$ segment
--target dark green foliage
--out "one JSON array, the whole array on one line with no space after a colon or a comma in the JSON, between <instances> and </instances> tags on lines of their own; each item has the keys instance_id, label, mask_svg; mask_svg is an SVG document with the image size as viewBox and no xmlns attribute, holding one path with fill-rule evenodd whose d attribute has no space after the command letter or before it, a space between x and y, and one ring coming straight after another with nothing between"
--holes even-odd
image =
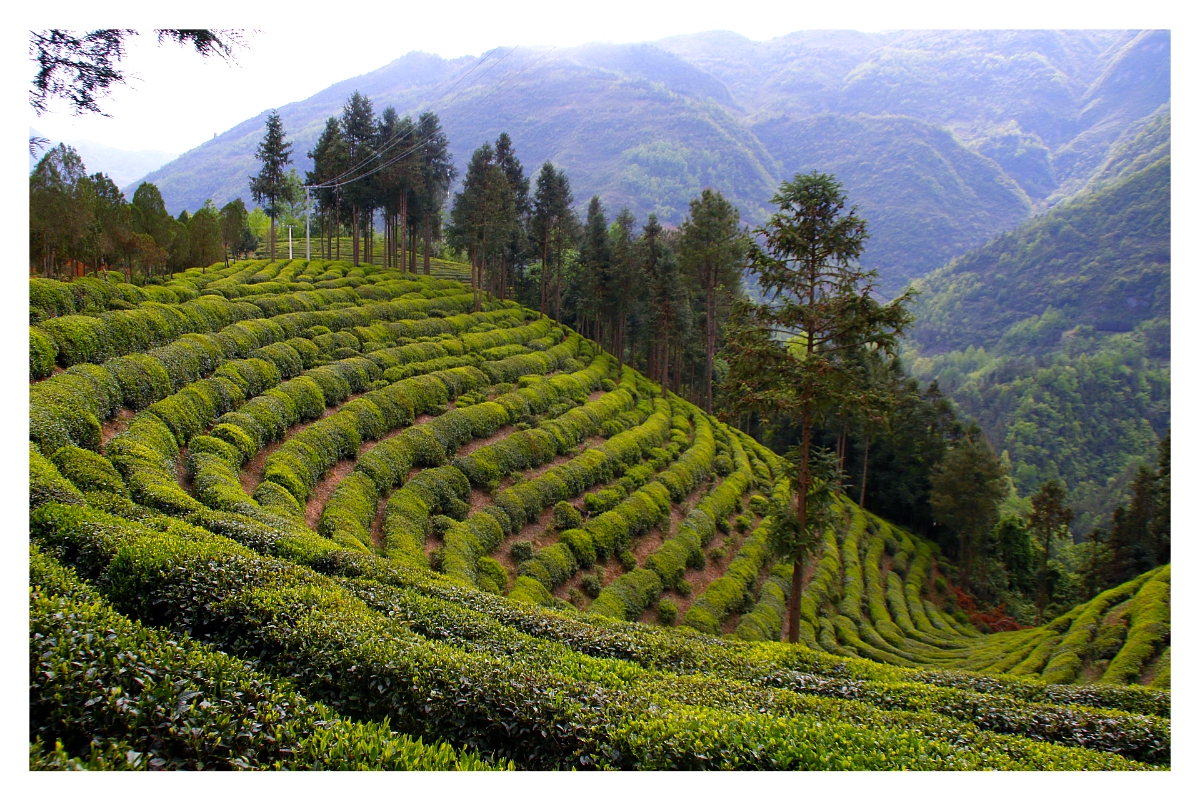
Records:
<instances>
[{"instance_id":1,"label":"dark green foliage","mask_svg":"<svg viewBox=\"0 0 1200 800\"><path fill-rule=\"evenodd\" d=\"M570 528L578 528L582 523L582 516L576 508L567 502L563 501L558 503L554 507L554 525L558 530L563 531Z\"/></svg>"},{"instance_id":2,"label":"dark green foliage","mask_svg":"<svg viewBox=\"0 0 1200 800\"><path fill-rule=\"evenodd\" d=\"M29 370L31 379L38 379L46 377L51 374L56 362L58 353L57 345L52 337L43 331L31 326L29 344Z\"/></svg>"},{"instance_id":3,"label":"dark green foliage","mask_svg":"<svg viewBox=\"0 0 1200 800\"><path fill-rule=\"evenodd\" d=\"M41 454L35 445L31 443L29 454L30 465L29 482L29 500L31 509L49 502L54 502L85 505L84 494L68 480L61 475L54 463Z\"/></svg>"},{"instance_id":4,"label":"dark green foliage","mask_svg":"<svg viewBox=\"0 0 1200 800\"><path fill-rule=\"evenodd\" d=\"M31 550L30 644L30 738L55 753L31 757L31 768L70 769L69 759L109 754L89 763L88 768L189 769L482 769L483 762L445 746L429 747L416 740L393 734L385 725L347 722L244 663L186 637L143 626L118 614L89 587L37 549Z\"/></svg>"}]
</instances>

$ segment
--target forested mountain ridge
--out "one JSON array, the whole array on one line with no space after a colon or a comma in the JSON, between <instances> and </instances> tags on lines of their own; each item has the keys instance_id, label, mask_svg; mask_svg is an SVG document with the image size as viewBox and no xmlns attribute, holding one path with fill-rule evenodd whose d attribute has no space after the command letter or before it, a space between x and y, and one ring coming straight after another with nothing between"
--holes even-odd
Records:
<instances>
[{"instance_id":1,"label":"forested mountain ridge","mask_svg":"<svg viewBox=\"0 0 1200 800\"><path fill-rule=\"evenodd\" d=\"M1102 522L1123 499L1139 462L1152 463L1155 448L1170 426L1170 156L1164 156L1148 167L1054 209L917 282L916 320L907 359L915 377L934 381L982 426L997 449L1008 450L1018 490L1027 495L1046 479L1065 479L1076 515L1075 530L1080 536Z\"/></svg>"},{"instance_id":2,"label":"forested mountain ridge","mask_svg":"<svg viewBox=\"0 0 1200 800\"><path fill-rule=\"evenodd\" d=\"M430 108L441 116L460 172L473 148L506 130L518 144L524 163L551 161L570 174L577 204L596 193L613 209L627 204L638 217L653 211L666 223L679 224L691 198L707 185L720 190L740 208L745 222L761 223L774 185L797 172L815 169L837 173L875 231L863 263L880 270L887 292L1016 225L1032 212L1080 190L1112 161L1117 144L1128 162L1161 144L1163 106L1170 104L1168 31L1016 31L863 33L826 31L794 33L761 43L727 32L712 32L635 45L592 44L570 49L497 48L480 61L410 53L382 68L278 109L294 142L299 172L325 121L355 89L403 114ZM152 175L172 212L243 196L266 112L178 158ZM898 157L918 171L928 163L937 177L922 181L890 160ZM828 139L798 146L799 134L817 134Z\"/></svg>"},{"instance_id":3,"label":"forested mountain ridge","mask_svg":"<svg viewBox=\"0 0 1200 800\"><path fill-rule=\"evenodd\" d=\"M1062 205L933 272L916 284L919 291L912 337L925 355L974 345L1015 355L1057 345L1062 334L1080 324L1102 331L1129 331L1148 319L1170 315L1170 156L1164 156L1153 164L1117 182Z\"/></svg>"}]
</instances>

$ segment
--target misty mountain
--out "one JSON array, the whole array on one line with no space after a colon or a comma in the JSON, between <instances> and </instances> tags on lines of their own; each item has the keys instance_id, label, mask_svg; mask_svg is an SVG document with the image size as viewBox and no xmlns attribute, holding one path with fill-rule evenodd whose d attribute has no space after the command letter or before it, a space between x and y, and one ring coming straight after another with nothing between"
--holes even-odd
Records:
<instances>
[{"instance_id":1,"label":"misty mountain","mask_svg":"<svg viewBox=\"0 0 1200 800\"><path fill-rule=\"evenodd\" d=\"M867 34L847 31L805 31L758 43L729 32L710 32L633 45L591 44L573 48L498 48L477 58L444 59L417 51L278 110L294 143L300 173L311 166L306 156L324 124L356 89L370 97L378 111L391 104L402 114L439 113L461 170L473 149L507 130L530 175L546 159L567 170L580 207L595 193L614 211L626 204L642 219L653 210L668 224L682 221L689 199L706 186L717 187L739 206L744 220L756 225L765 218L777 183L801 170L833 171L866 217L872 234L863 262L880 270L885 290L892 291L1076 193L1152 162L1169 139L1170 37L1167 31L946 31ZM248 196L247 182L267 114L265 110L145 177L158 184L171 211Z\"/></svg>"},{"instance_id":2,"label":"misty mountain","mask_svg":"<svg viewBox=\"0 0 1200 800\"><path fill-rule=\"evenodd\" d=\"M119 187L138 183L142 177L178 157L179 154L153 150L129 151L110 147L90 141L82 140L65 142L79 153L89 173L102 172L107 174ZM47 149L58 146L59 142L54 140L29 158L29 168L31 172ZM42 136L35 130L30 128L30 137ZM130 197L132 192L126 192Z\"/></svg>"}]
</instances>

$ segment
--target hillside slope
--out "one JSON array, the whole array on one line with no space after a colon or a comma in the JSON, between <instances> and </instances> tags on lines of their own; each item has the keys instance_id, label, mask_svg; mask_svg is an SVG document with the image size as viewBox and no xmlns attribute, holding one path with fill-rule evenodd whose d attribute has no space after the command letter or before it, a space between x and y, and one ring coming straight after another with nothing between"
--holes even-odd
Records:
<instances>
[{"instance_id":1,"label":"hillside slope","mask_svg":"<svg viewBox=\"0 0 1200 800\"><path fill-rule=\"evenodd\" d=\"M1058 207L920 280L909 363L915 377L934 381L982 426L995 446L1008 451L1019 490L1029 495L1046 479L1065 479L1076 514L1077 537L1106 522L1113 508L1122 501L1136 463L1153 461L1155 447L1170 425L1170 158L1166 155L1151 165Z\"/></svg>"},{"instance_id":2,"label":"hillside slope","mask_svg":"<svg viewBox=\"0 0 1200 800\"><path fill-rule=\"evenodd\" d=\"M974 346L1010 353L1027 353L1033 341L1020 335L1050 308L1055 312L1056 328L1039 332L1047 338L1083 324L1101 331L1129 331L1146 320L1170 315L1170 157L1165 156L1149 166L1118 181L1062 205L933 272L916 284L921 293L914 310L916 321L911 336L924 355ZM1058 343L1045 338L1042 347Z\"/></svg>"},{"instance_id":3,"label":"hillside slope","mask_svg":"<svg viewBox=\"0 0 1200 800\"><path fill-rule=\"evenodd\" d=\"M184 272L159 288L35 284L31 349L64 369L30 385L31 623L31 767L428 768L1144 769L1170 764L1170 692L1125 683L1169 681L1169 570L1148 574L1039 629L984 636L950 602L937 577L944 568L931 546L844 502L805 591L805 648L778 643L786 589L767 543L769 494L789 491L778 456L653 384L577 334L526 308L488 299L477 313L463 283L335 262L253 261Z\"/></svg>"},{"instance_id":4,"label":"hillside slope","mask_svg":"<svg viewBox=\"0 0 1200 800\"><path fill-rule=\"evenodd\" d=\"M863 265L880 271L882 291L895 295L908 281L928 273L950 259L1021 223L1032 211L1025 192L994 161L968 149L949 132L909 117L822 114L801 118L783 116L766 119L754 125L753 132L780 159L787 174L816 170L833 172L844 185L847 196L860 208L871 236L862 259Z\"/></svg>"}]
</instances>

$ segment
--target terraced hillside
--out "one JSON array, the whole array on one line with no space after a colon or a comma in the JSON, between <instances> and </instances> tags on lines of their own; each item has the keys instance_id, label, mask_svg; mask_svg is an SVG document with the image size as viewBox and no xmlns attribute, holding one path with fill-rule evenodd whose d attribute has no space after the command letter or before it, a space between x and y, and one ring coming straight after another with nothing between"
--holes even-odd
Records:
<instances>
[{"instance_id":1,"label":"terraced hillside","mask_svg":"<svg viewBox=\"0 0 1200 800\"><path fill-rule=\"evenodd\" d=\"M778 643L788 584L767 545L769 494L789 491L778 456L618 363L593 343L526 308L488 299L474 314L472 293L460 282L340 263L252 261L185 272L163 286L140 288L99 281L31 281L30 401L31 605L31 766L124 768L713 768L1134 769L1169 765L1169 692L1125 683L1169 680L1169 570L1145 575L1040 628L984 636L950 602L931 546L844 501L840 524L827 531L803 597L806 648Z\"/></svg>"}]
</instances>

